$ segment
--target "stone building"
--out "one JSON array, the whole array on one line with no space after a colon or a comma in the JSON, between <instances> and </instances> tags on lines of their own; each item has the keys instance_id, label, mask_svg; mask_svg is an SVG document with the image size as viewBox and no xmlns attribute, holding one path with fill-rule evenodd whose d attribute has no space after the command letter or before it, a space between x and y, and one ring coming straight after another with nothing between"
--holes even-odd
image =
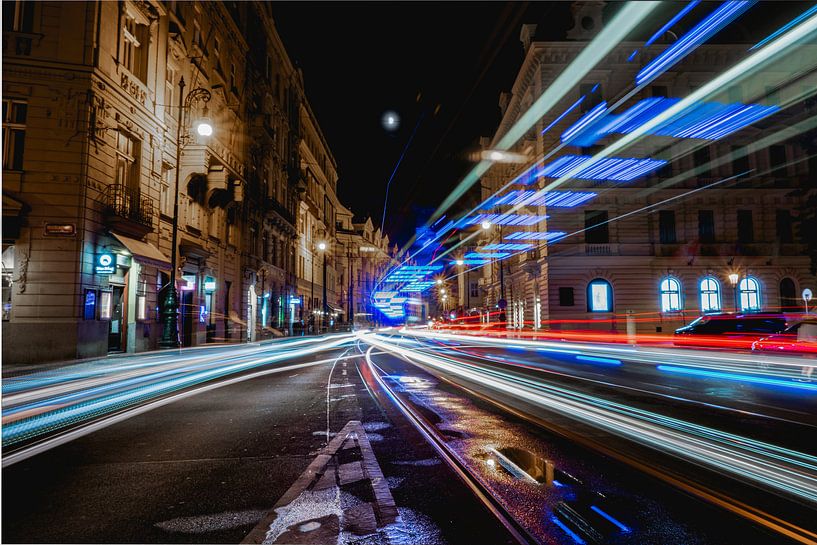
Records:
<instances>
[{"instance_id":1,"label":"stone building","mask_svg":"<svg viewBox=\"0 0 817 545\"><path fill-rule=\"evenodd\" d=\"M388 269L396 265L397 245L391 246L388 235L383 235L379 228L375 229L371 218L355 222L352 211L342 206L337 210L337 225L336 232L337 248L336 257L338 265L339 287L342 296L341 303L345 311L346 321L360 327L369 327L378 323L379 317L371 303L371 296L375 289L377 280L383 276Z\"/></svg>"},{"instance_id":2,"label":"stone building","mask_svg":"<svg viewBox=\"0 0 817 545\"><path fill-rule=\"evenodd\" d=\"M800 72L802 63L817 57L812 45L807 52L799 51L706 100L726 104L739 103L781 107L779 112L723 138L678 138L650 135L626 151L626 157L666 159L668 165L628 182L574 179L557 189L596 194L576 207L526 206L517 213L542 216L533 227L492 226L481 234L481 245L533 242L530 248L503 261L504 283L500 282L499 261L483 266L480 284L494 321L504 289L509 327L624 330L627 315L634 316L640 332L668 332L708 311L799 311L801 289L817 287L795 220L802 202L801 189L813 183L817 165L807 150L814 147L814 130L783 139L781 130L801 127L809 112L807 99L814 90L813 81L788 81L789 74ZM641 42L621 43L584 77L584 81L560 100L516 145L513 151L536 159L558 150L544 162L546 166L568 155L591 156L620 136L606 136L584 147L562 142L565 131L603 101L613 105L630 91L640 70L669 46L661 41L645 48ZM502 120L496 134L483 142L483 149L490 150L571 61L576 58L602 26L601 3L575 3L583 7L567 40L541 39L534 25L524 25L521 38L526 56L511 91L500 96ZM746 56L751 44L717 45L703 45L652 82L626 98L616 114L648 98L685 97ZM523 173L527 165L495 164L484 178L481 193L483 200ZM553 177L526 181L501 191L537 189L552 181ZM502 212L509 208L496 207L484 212Z\"/></svg>"},{"instance_id":3,"label":"stone building","mask_svg":"<svg viewBox=\"0 0 817 545\"><path fill-rule=\"evenodd\" d=\"M176 180L178 173L177 256L180 299L179 340L183 346L215 342L237 342L288 333L300 313L303 284L296 277L301 191L309 185L301 167L303 161L322 184L315 217L322 222L337 209L335 164L304 99L302 76L293 66L274 27L269 2L122 1L118 2L33 2L17 0L3 3L3 357L5 362L18 363L101 356L109 352L136 352L157 348L163 332L162 306L169 286ZM307 138L321 143L323 151L301 161ZM334 236L334 221L323 224L327 236ZM212 127L211 134L199 134L199 125ZM319 161L331 165L331 170L315 169Z\"/></svg>"}]
</instances>

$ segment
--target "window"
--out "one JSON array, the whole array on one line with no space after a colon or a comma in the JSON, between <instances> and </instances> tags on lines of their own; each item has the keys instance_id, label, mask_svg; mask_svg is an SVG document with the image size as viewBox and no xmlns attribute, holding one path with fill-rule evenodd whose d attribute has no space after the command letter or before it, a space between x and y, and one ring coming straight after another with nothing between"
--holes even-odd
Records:
<instances>
[{"instance_id":1,"label":"window","mask_svg":"<svg viewBox=\"0 0 817 545\"><path fill-rule=\"evenodd\" d=\"M702 167L697 175L703 177L708 177L710 174L709 166L704 166L709 164L711 160L709 148L708 146L703 146L693 151L693 158L695 167Z\"/></svg>"},{"instance_id":2,"label":"window","mask_svg":"<svg viewBox=\"0 0 817 545\"><path fill-rule=\"evenodd\" d=\"M2 255L2 321L9 321L12 309L12 303L13 275L15 263L15 246L11 245L3 250Z\"/></svg>"},{"instance_id":3,"label":"window","mask_svg":"<svg viewBox=\"0 0 817 545\"><path fill-rule=\"evenodd\" d=\"M586 97L581 104L581 112L587 112L603 101L601 85L599 84L580 84L580 96Z\"/></svg>"},{"instance_id":4,"label":"window","mask_svg":"<svg viewBox=\"0 0 817 545\"><path fill-rule=\"evenodd\" d=\"M201 208L194 199L188 197L187 202L187 222L188 226L192 227L198 230L202 229L201 228Z\"/></svg>"},{"instance_id":5,"label":"window","mask_svg":"<svg viewBox=\"0 0 817 545\"><path fill-rule=\"evenodd\" d=\"M666 86L651 86L652 97L661 97L663 98L668 97L668 90Z\"/></svg>"},{"instance_id":6,"label":"window","mask_svg":"<svg viewBox=\"0 0 817 545\"><path fill-rule=\"evenodd\" d=\"M739 281L738 287L739 291L740 310L746 312L758 311L761 309L760 292L759 282L753 277L746 277Z\"/></svg>"},{"instance_id":7,"label":"window","mask_svg":"<svg viewBox=\"0 0 817 545\"><path fill-rule=\"evenodd\" d=\"M28 33L33 32L34 11L35 1L25 0L7 1L3 0L3 13L2 18L4 26L12 31Z\"/></svg>"},{"instance_id":8,"label":"window","mask_svg":"<svg viewBox=\"0 0 817 545\"><path fill-rule=\"evenodd\" d=\"M712 277L706 277L701 280L699 285L700 293L700 308L703 313L715 312L719 312L721 309L720 286L718 281Z\"/></svg>"},{"instance_id":9,"label":"window","mask_svg":"<svg viewBox=\"0 0 817 545\"><path fill-rule=\"evenodd\" d=\"M574 306L574 289L571 287L559 287L559 306Z\"/></svg>"},{"instance_id":10,"label":"window","mask_svg":"<svg viewBox=\"0 0 817 545\"><path fill-rule=\"evenodd\" d=\"M160 213L171 218L173 214L175 192L174 191L175 171L171 169L162 169L162 178L160 198Z\"/></svg>"},{"instance_id":11,"label":"window","mask_svg":"<svg viewBox=\"0 0 817 545\"><path fill-rule=\"evenodd\" d=\"M230 74L230 89L236 91L237 91L236 63L231 63Z\"/></svg>"},{"instance_id":12,"label":"window","mask_svg":"<svg viewBox=\"0 0 817 545\"><path fill-rule=\"evenodd\" d=\"M609 242L608 217L608 213L606 210L602 211L596 210L585 210L585 241L589 244L604 244Z\"/></svg>"},{"instance_id":13,"label":"window","mask_svg":"<svg viewBox=\"0 0 817 545\"><path fill-rule=\"evenodd\" d=\"M176 115L174 108L178 108L177 101L175 96L176 84L176 69L175 69L167 65L166 70L165 93L164 104L165 102L165 112L171 117L175 119Z\"/></svg>"},{"instance_id":14,"label":"window","mask_svg":"<svg viewBox=\"0 0 817 545\"><path fill-rule=\"evenodd\" d=\"M797 297L795 283L791 278L783 278L780 282L779 287L781 312L788 312L799 310L799 301Z\"/></svg>"},{"instance_id":15,"label":"window","mask_svg":"<svg viewBox=\"0 0 817 545\"><path fill-rule=\"evenodd\" d=\"M128 9L125 14L122 29L120 55L120 61L123 66L135 76L143 82L146 82L147 68L147 48L149 40L147 30L148 26L139 22L133 12Z\"/></svg>"},{"instance_id":16,"label":"window","mask_svg":"<svg viewBox=\"0 0 817 545\"><path fill-rule=\"evenodd\" d=\"M698 210L698 219L699 241L702 243L714 243L716 239L715 238L714 211L710 210Z\"/></svg>"},{"instance_id":17,"label":"window","mask_svg":"<svg viewBox=\"0 0 817 545\"><path fill-rule=\"evenodd\" d=\"M781 176L786 174L785 164L786 166L786 150L784 145L773 145L768 148L769 154L770 167L777 172L774 173Z\"/></svg>"},{"instance_id":18,"label":"window","mask_svg":"<svg viewBox=\"0 0 817 545\"><path fill-rule=\"evenodd\" d=\"M3 170L22 170L23 166L27 112L27 102L18 100L3 98Z\"/></svg>"},{"instance_id":19,"label":"window","mask_svg":"<svg viewBox=\"0 0 817 545\"><path fill-rule=\"evenodd\" d=\"M139 143L122 132L117 132L116 157L116 183L128 188L138 188L139 184L138 171L138 153Z\"/></svg>"},{"instance_id":20,"label":"window","mask_svg":"<svg viewBox=\"0 0 817 545\"><path fill-rule=\"evenodd\" d=\"M218 37L214 37L213 56L213 62L216 69L219 73L223 73L221 62L221 43Z\"/></svg>"},{"instance_id":21,"label":"window","mask_svg":"<svg viewBox=\"0 0 817 545\"><path fill-rule=\"evenodd\" d=\"M479 290L478 283L476 282L470 282L470 297L474 298L479 297Z\"/></svg>"},{"instance_id":22,"label":"window","mask_svg":"<svg viewBox=\"0 0 817 545\"><path fill-rule=\"evenodd\" d=\"M679 281L675 278L668 276L662 280L660 285L661 307L661 312L677 312L682 310L681 301L681 286Z\"/></svg>"},{"instance_id":23,"label":"window","mask_svg":"<svg viewBox=\"0 0 817 545\"><path fill-rule=\"evenodd\" d=\"M588 312L612 312L613 307L612 290L610 283L602 279L596 279L589 283L587 288L588 308Z\"/></svg>"},{"instance_id":24,"label":"window","mask_svg":"<svg viewBox=\"0 0 817 545\"><path fill-rule=\"evenodd\" d=\"M196 20L193 27L193 45L197 47L201 50L203 49L202 35L200 23Z\"/></svg>"},{"instance_id":25,"label":"window","mask_svg":"<svg viewBox=\"0 0 817 545\"><path fill-rule=\"evenodd\" d=\"M778 209L776 212L776 233L778 240L782 243L793 243L793 219L790 211L786 209Z\"/></svg>"},{"instance_id":26,"label":"window","mask_svg":"<svg viewBox=\"0 0 817 545\"><path fill-rule=\"evenodd\" d=\"M741 175L746 175L750 169L748 155L744 146L731 146L732 160L732 173L734 176Z\"/></svg>"},{"instance_id":27,"label":"window","mask_svg":"<svg viewBox=\"0 0 817 545\"><path fill-rule=\"evenodd\" d=\"M661 210L663 211L659 211L659 230L660 242L663 244L673 244L677 242L676 234L675 215L674 211Z\"/></svg>"},{"instance_id":28,"label":"window","mask_svg":"<svg viewBox=\"0 0 817 545\"><path fill-rule=\"evenodd\" d=\"M737 213L738 241L744 243L751 243L754 241L753 232L753 225L752 210L738 210Z\"/></svg>"}]
</instances>

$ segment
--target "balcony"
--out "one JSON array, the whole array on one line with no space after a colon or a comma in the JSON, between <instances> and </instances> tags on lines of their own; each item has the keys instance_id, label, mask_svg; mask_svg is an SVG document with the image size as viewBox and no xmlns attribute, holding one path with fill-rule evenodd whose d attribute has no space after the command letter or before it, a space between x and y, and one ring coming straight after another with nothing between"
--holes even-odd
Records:
<instances>
[{"instance_id":1,"label":"balcony","mask_svg":"<svg viewBox=\"0 0 817 545\"><path fill-rule=\"evenodd\" d=\"M592 256L608 256L613 255L612 249L610 244L585 244L585 255Z\"/></svg>"},{"instance_id":2,"label":"balcony","mask_svg":"<svg viewBox=\"0 0 817 545\"><path fill-rule=\"evenodd\" d=\"M130 188L120 184L113 184L107 188L104 198L105 209L104 214L105 223L113 230L140 240L148 233L152 231L152 223L154 215L153 201L148 197L143 196L138 188Z\"/></svg>"}]
</instances>

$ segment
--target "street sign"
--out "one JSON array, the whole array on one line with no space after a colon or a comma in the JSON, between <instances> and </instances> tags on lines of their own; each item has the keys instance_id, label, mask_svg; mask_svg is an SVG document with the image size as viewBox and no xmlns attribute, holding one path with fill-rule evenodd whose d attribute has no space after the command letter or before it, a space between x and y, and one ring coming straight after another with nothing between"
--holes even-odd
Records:
<instances>
[{"instance_id":1,"label":"street sign","mask_svg":"<svg viewBox=\"0 0 817 545\"><path fill-rule=\"evenodd\" d=\"M805 288L802 292L802 297L805 302L809 302L812 298L812 292L809 288Z\"/></svg>"},{"instance_id":2,"label":"street sign","mask_svg":"<svg viewBox=\"0 0 817 545\"><path fill-rule=\"evenodd\" d=\"M95 274L114 274L116 271L116 263L114 254L110 253L101 253L96 256L94 268Z\"/></svg>"}]
</instances>

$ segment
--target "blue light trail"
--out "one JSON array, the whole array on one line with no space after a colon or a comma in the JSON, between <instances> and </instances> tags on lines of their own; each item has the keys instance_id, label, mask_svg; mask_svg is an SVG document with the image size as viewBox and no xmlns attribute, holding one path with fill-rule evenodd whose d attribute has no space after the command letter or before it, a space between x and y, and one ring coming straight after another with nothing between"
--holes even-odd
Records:
<instances>
[{"instance_id":1,"label":"blue light trail","mask_svg":"<svg viewBox=\"0 0 817 545\"><path fill-rule=\"evenodd\" d=\"M658 365L657 369L664 372L728 380L743 382L748 383L790 388L817 392L817 384L800 382L789 380L736 373L725 372L721 371L714 371L703 369L669 365Z\"/></svg>"},{"instance_id":2,"label":"blue light trail","mask_svg":"<svg viewBox=\"0 0 817 545\"><path fill-rule=\"evenodd\" d=\"M542 168L536 175L552 178L560 178L577 168L579 170L570 177L578 179L624 181L631 181L636 178L665 165L668 161L656 159L650 159L605 157L593 162L590 155L565 155ZM586 168L581 166L587 164Z\"/></svg>"},{"instance_id":3,"label":"blue light trail","mask_svg":"<svg viewBox=\"0 0 817 545\"><path fill-rule=\"evenodd\" d=\"M815 5L785 25L750 48L749 52L764 45L790 29L817 12L817 5Z\"/></svg>"}]
</instances>

